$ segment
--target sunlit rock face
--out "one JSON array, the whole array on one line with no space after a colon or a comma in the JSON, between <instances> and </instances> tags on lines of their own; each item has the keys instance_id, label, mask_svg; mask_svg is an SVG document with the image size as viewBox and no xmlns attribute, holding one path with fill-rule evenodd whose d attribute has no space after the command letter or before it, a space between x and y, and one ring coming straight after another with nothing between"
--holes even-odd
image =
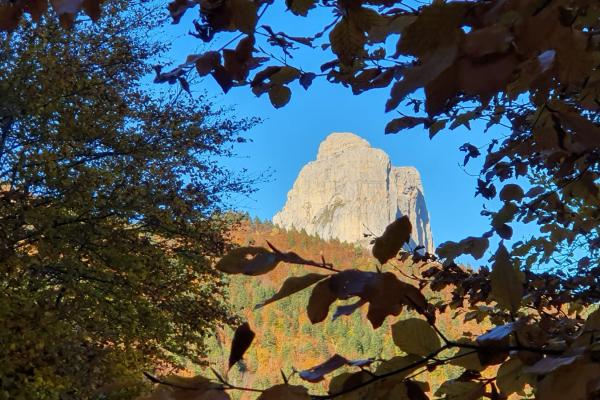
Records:
<instances>
[{"instance_id":1,"label":"sunlit rock face","mask_svg":"<svg viewBox=\"0 0 600 400\"><path fill-rule=\"evenodd\" d=\"M413 167L392 167L387 154L379 149L372 148L367 141L351 133L331 133L320 145L316 160L304 166L288 194L285 207L272 218L275 224L288 229L303 229L324 239L336 238L342 241L368 246L371 239L363 234L381 235L388 224L403 215L408 216L413 226L411 248L421 245L429 252L433 251L433 241L419 172Z\"/></svg>"}]
</instances>

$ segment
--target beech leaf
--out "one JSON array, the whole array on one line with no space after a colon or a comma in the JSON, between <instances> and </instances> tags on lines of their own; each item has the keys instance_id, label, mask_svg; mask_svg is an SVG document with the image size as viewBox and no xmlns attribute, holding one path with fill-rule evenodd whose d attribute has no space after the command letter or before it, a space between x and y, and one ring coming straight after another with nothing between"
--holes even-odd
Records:
<instances>
[{"instance_id":1,"label":"beech leaf","mask_svg":"<svg viewBox=\"0 0 600 400\"><path fill-rule=\"evenodd\" d=\"M394 342L401 350L408 354L412 354L422 356L426 356L437 350L441 347L440 339L429 323L424 320L416 318L411 318L399 321L392 326L392 334Z\"/></svg>"},{"instance_id":2,"label":"beech leaf","mask_svg":"<svg viewBox=\"0 0 600 400\"><path fill-rule=\"evenodd\" d=\"M307 307L307 313L310 321L314 324L322 321L327 317L331 304L337 299L330 287L330 283L329 278L325 280L321 281L313 288Z\"/></svg>"},{"instance_id":3,"label":"beech leaf","mask_svg":"<svg viewBox=\"0 0 600 400\"><path fill-rule=\"evenodd\" d=\"M349 362L347 359L337 354L336 354L326 361L318 365L307 370L301 371L299 373L300 378L309 382L313 382L314 383L323 380L325 375L336 370L343 366L347 365Z\"/></svg>"},{"instance_id":4,"label":"beech leaf","mask_svg":"<svg viewBox=\"0 0 600 400\"><path fill-rule=\"evenodd\" d=\"M277 254L261 247L241 247L232 250L226 255L216 264L216 268L221 271L229 274L260 275L268 272L274 269L281 260Z\"/></svg>"},{"instance_id":5,"label":"beech leaf","mask_svg":"<svg viewBox=\"0 0 600 400\"><path fill-rule=\"evenodd\" d=\"M402 216L387 226L382 236L375 239L374 245L372 251L373 256L382 264L384 264L389 260L397 255L398 251L410 240L410 235L412 230L412 226L408 217L406 216Z\"/></svg>"},{"instance_id":6,"label":"beech leaf","mask_svg":"<svg viewBox=\"0 0 600 400\"><path fill-rule=\"evenodd\" d=\"M524 191L519 185L515 184L506 184L500 192L499 196L501 201L520 201L524 196Z\"/></svg>"},{"instance_id":7,"label":"beech leaf","mask_svg":"<svg viewBox=\"0 0 600 400\"><path fill-rule=\"evenodd\" d=\"M299 277L291 277L287 279L283 284L279 291L271 297L255 307L256 308L260 308L266 305L284 298L300 291L329 276L323 274L312 273Z\"/></svg>"},{"instance_id":8,"label":"beech leaf","mask_svg":"<svg viewBox=\"0 0 600 400\"><path fill-rule=\"evenodd\" d=\"M308 400L310 399L307 389L302 386L296 385L283 384L279 384L271 387L262 392L261 394L256 400Z\"/></svg>"},{"instance_id":9,"label":"beech leaf","mask_svg":"<svg viewBox=\"0 0 600 400\"><path fill-rule=\"evenodd\" d=\"M231 347L228 365L229 369L235 364L242 359L245 353L250 346L255 337L255 333L251 329L248 323L246 321L236 329L232 342Z\"/></svg>"},{"instance_id":10,"label":"beech leaf","mask_svg":"<svg viewBox=\"0 0 600 400\"><path fill-rule=\"evenodd\" d=\"M491 284L491 292L494 298L500 307L507 309L514 313L519 309L523 294L524 274L511 262L509 254L503 244L500 245L495 255L494 265L490 274Z\"/></svg>"},{"instance_id":11,"label":"beech leaf","mask_svg":"<svg viewBox=\"0 0 600 400\"><path fill-rule=\"evenodd\" d=\"M286 105L289 101L291 97L291 91L288 87L281 85L272 85L268 92L270 101L275 108L280 108Z\"/></svg>"}]
</instances>

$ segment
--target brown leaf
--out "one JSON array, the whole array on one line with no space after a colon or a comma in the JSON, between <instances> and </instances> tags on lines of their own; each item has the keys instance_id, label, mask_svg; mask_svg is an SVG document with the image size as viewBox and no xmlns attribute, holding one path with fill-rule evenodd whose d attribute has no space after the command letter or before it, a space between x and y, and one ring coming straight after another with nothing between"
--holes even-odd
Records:
<instances>
[{"instance_id":1,"label":"brown leaf","mask_svg":"<svg viewBox=\"0 0 600 400\"><path fill-rule=\"evenodd\" d=\"M506 184L500 192L499 196L501 201L520 201L524 196L524 191L519 185L515 184Z\"/></svg>"},{"instance_id":2,"label":"brown leaf","mask_svg":"<svg viewBox=\"0 0 600 400\"><path fill-rule=\"evenodd\" d=\"M489 240L484 237L472 237L472 236L464 239L457 243L449 241L441 244L436 250L437 255L442 258L453 259L462 254L470 254L476 259L482 258L489 245Z\"/></svg>"},{"instance_id":3,"label":"brown leaf","mask_svg":"<svg viewBox=\"0 0 600 400\"><path fill-rule=\"evenodd\" d=\"M457 89L468 94L488 98L500 91L504 90L511 81L517 69L519 60L512 52L487 61L484 63L464 58L457 63Z\"/></svg>"},{"instance_id":4,"label":"brown leaf","mask_svg":"<svg viewBox=\"0 0 600 400\"><path fill-rule=\"evenodd\" d=\"M268 66L263 70L258 72L254 77L251 83L251 86L254 87L259 85L283 68L280 66Z\"/></svg>"},{"instance_id":5,"label":"brown leaf","mask_svg":"<svg viewBox=\"0 0 600 400\"><path fill-rule=\"evenodd\" d=\"M310 397L306 388L296 385L280 384L271 387L265 390L256 400L310 400Z\"/></svg>"},{"instance_id":6,"label":"brown leaf","mask_svg":"<svg viewBox=\"0 0 600 400\"><path fill-rule=\"evenodd\" d=\"M309 382L315 383L323 380L325 375L338 369L348 364L349 362L347 359L337 354L336 354L323 363L311 368L307 370L301 371L299 373L299 377Z\"/></svg>"},{"instance_id":7,"label":"brown leaf","mask_svg":"<svg viewBox=\"0 0 600 400\"><path fill-rule=\"evenodd\" d=\"M255 308L260 308L266 305L291 295L300 291L304 289L329 276L323 274L311 273L306 275L298 277L291 277L286 280L279 291L271 297L262 303L257 305Z\"/></svg>"},{"instance_id":8,"label":"brown leaf","mask_svg":"<svg viewBox=\"0 0 600 400\"><path fill-rule=\"evenodd\" d=\"M431 121L429 118L404 116L404 117L394 119L387 124L385 128L385 134L396 133L400 131L400 130L409 129L414 127L420 124L427 124Z\"/></svg>"},{"instance_id":9,"label":"brown leaf","mask_svg":"<svg viewBox=\"0 0 600 400\"><path fill-rule=\"evenodd\" d=\"M260 247L241 247L232 250L226 255L216 264L216 268L223 272L231 274L258 275L266 273L272 270L278 265L281 260L276 253L271 252L264 248Z\"/></svg>"},{"instance_id":10,"label":"brown leaf","mask_svg":"<svg viewBox=\"0 0 600 400\"><path fill-rule=\"evenodd\" d=\"M233 81L231 76L225 68L220 65L216 66L211 74L220 86L226 94L233 86Z\"/></svg>"},{"instance_id":11,"label":"brown leaf","mask_svg":"<svg viewBox=\"0 0 600 400\"><path fill-rule=\"evenodd\" d=\"M270 101L275 108L280 108L286 105L289 101L291 97L291 90L287 86L279 85L274 85L270 87L268 92Z\"/></svg>"},{"instance_id":12,"label":"brown leaf","mask_svg":"<svg viewBox=\"0 0 600 400\"><path fill-rule=\"evenodd\" d=\"M524 367L524 372L531 374L540 375L544 375L554 371L561 367L572 364L578 360L582 359L584 357L580 354L574 354L576 355L557 357L547 357L543 358L533 365L528 367Z\"/></svg>"},{"instance_id":13,"label":"brown leaf","mask_svg":"<svg viewBox=\"0 0 600 400\"><path fill-rule=\"evenodd\" d=\"M167 8L170 14L174 24L178 23L188 9L194 7L198 3L188 0L174 0L167 5Z\"/></svg>"},{"instance_id":14,"label":"brown leaf","mask_svg":"<svg viewBox=\"0 0 600 400\"><path fill-rule=\"evenodd\" d=\"M246 321L236 329L232 342L231 347L228 365L229 369L235 364L242 359L245 353L250 346L255 337L255 333L251 329L248 323Z\"/></svg>"},{"instance_id":15,"label":"brown leaf","mask_svg":"<svg viewBox=\"0 0 600 400\"><path fill-rule=\"evenodd\" d=\"M426 86L433 81L449 67L454 63L457 55L457 48L454 44L438 49L421 60L421 64L405 70L403 79L395 83L392 88L390 93L390 97L386 103L385 110L387 112L397 108L402 100L409 94L418 89Z\"/></svg>"},{"instance_id":16,"label":"brown leaf","mask_svg":"<svg viewBox=\"0 0 600 400\"><path fill-rule=\"evenodd\" d=\"M316 6L316 0L286 0L285 2L287 7L296 15L307 17L308 11Z\"/></svg>"},{"instance_id":17,"label":"brown leaf","mask_svg":"<svg viewBox=\"0 0 600 400\"><path fill-rule=\"evenodd\" d=\"M313 81L316 76L316 74L312 73L308 72L310 73L303 73L300 77L299 82L304 89L307 90L311 85Z\"/></svg>"},{"instance_id":18,"label":"brown leaf","mask_svg":"<svg viewBox=\"0 0 600 400\"><path fill-rule=\"evenodd\" d=\"M307 309L309 320L314 324L323 321L327 316L329 311L329 307L335 302L336 298L335 294L330 290L330 280L327 279L320 282L314 287L308 302Z\"/></svg>"},{"instance_id":19,"label":"brown leaf","mask_svg":"<svg viewBox=\"0 0 600 400\"><path fill-rule=\"evenodd\" d=\"M500 307L507 309L514 313L519 309L523 295L524 274L519 270L517 266L513 265L506 249L501 243L495 255L494 265L490 274L491 286L491 294L497 302Z\"/></svg>"},{"instance_id":20,"label":"brown leaf","mask_svg":"<svg viewBox=\"0 0 600 400\"><path fill-rule=\"evenodd\" d=\"M221 65L221 56L219 52L213 51L209 51L194 59L195 64L197 71L200 76L205 76L212 72L216 68Z\"/></svg>"},{"instance_id":21,"label":"brown leaf","mask_svg":"<svg viewBox=\"0 0 600 400\"><path fill-rule=\"evenodd\" d=\"M337 55L342 64L351 65L356 57L359 57L363 51L366 40L366 36L364 32L357 27L351 19L344 17L335 26L330 33L329 37L332 51Z\"/></svg>"},{"instance_id":22,"label":"brown leaf","mask_svg":"<svg viewBox=\"0 0 600 400\"><path fill-rule=\"evenodd\" d=\"M241 32L248 34L252 34L254 31L258 17L257 14L258 8L256 3L251 0L230 0L231 4L232 21L235 27Z\"/></svg>"},{"instance_id":23,"label":"brown leaf","mask_svg":"<svg viewBox=\"0 0 600 400\"><path fill-rule=\"evenodd\" d=\"M300 78L300 71L294 67L286 66L282 66L273 74L269 78L271 83L275 85L283 85L291 82L296 79Z\"/></svg>"},{"instance_id":24,"label":"brown leaf","mask_svg":"<svg viewBox=\"0 0 600 400\"><path fill-rule=\"evenodd\" d=\"M378 274L374 272L365 271L353 269L349 269L340 272L332 276L330 280L330 288L337 298L342 299L347 299L354 296L361 296L365 291L370 282L377 277Z\"/></svg>"},{"instance_id":25,"label":"brown leaf","mask_svg":"<svg viewBox=\"0 0 600 400\"><path fill-rule=\"evenodd\" d=\"M481 57L496 53L502 53L508 50L514 38L508 28L505 24L498 23L493 25L485 27L481 29L475 29L467 34L462 44L462 49L468 56L475 57Z\"/></svg>"},{"instance_id":26,"label":"brown leaf","mask_svg":"<svg viewBox=\"0 0 600 400\"><path fill-rule=\"evenodd\" d=\"M397 54L402 54L421 57L421 58L436 52L445 47L451 44L457 43L464 34L461 29L463 22L463 18L470 8L469 3L455 2L439 2L428 5L421 10L415 20L403 30L397 49Z\"/></svg>"},{"instance_id":27,"label":"brown leaf","mask_svg":"<svg viewBox=\"0 0 600 400\"><path fill-rule=\"evenodd\" d=\"M387 226L382 236L375 239L374 245L372 251L373 256L382 264L384 264L389 260L397 255L398 251L410 240L410 235L412 230L412 226L407 216L402 216Z\"/></svg>"},{"instance_id":28,"label":"brown leaf","mask_svg":"<svg viewBox=\"0 0 600 400\"><path fill-rule=\"evenodd\" d=\"M428 400L429 398L425 393L425 391L421 385L411 380L406 380L405 383L407 391L408 399L409 400Z\"/></svg>"}]
</instances>

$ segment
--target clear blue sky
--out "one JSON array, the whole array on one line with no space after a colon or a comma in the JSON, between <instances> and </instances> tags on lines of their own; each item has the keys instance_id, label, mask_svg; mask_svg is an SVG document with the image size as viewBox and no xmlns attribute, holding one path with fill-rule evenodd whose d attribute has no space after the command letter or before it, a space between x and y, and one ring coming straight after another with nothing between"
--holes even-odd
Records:
<instances>
[{"instance_id":1,"label":"clear blue sky","mask_svg":"<svg viewBox=\"0 0 600 400\"><path fill-rule=\"evenodd\" d=\"M249 133L252 143L239 145L237 149L239 157L225 162L236 170L246 168L251 176L271 171L271 180L259 184L256 193L249 198L236 200L236 207L264 220L269 219L285 204L287 194L303 165L315 158L319 144L331 132L352 132L368 140L373 147L380 148L387 152L394 166L415 166L421 173L435 245L448 240L458 240L470 235L479 235L489 229L488 219L479 215L485 200L475 196L476 176L482 161L470 162L467 172L461 167L464 154L458 150L459 146L468 141L477 146L485 145L501 132L484 133L480 126L469 131L462 127L453 131L443 130L431 141L425 129L419 128L393 135L384 135L384 128L387 122L394 117L394 113L384 114L384 104L390 89L382 89L355 96L347 89L318 78L307 92L296 83L292 85L292 99L288 105L278 111L272 107L267 96L255 97L248 88L234 88L225 96L209 76L192 87L197 92L206 91L214 100L216 105L234 108L235 114L241 117L259 116L265 119ZM176 39L170 58L182 62L187 54L205 50L199 40L186 35L190 25L191 15L185 17L180 24L166 30L166 36ZM317 31L321 26L311 27L307 23L310 19L284 17L281 12L277 11L262 23L272 23L275 31L285 29L299 35ZM317 50L312 53L301 53L295 61L302 66L316 66L329 59ZM497 208L499 204L487 202L488 207ZM517 232L513 239L521 239Z\"/></svg>"}]
</instances>

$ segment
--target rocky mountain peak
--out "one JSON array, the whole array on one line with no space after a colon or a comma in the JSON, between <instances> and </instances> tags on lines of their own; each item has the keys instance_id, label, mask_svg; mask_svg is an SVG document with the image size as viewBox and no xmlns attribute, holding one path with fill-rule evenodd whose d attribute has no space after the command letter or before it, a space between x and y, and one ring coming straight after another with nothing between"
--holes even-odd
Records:
<instances>
[{"instance_id":1,"label":"rocky mountain peak","mask_svg":"<svg viewBox=\"0 0 600 400\"><path fill-rule=\"evenodd\" d=\"M366 140L352 133L331 133L320 145L316 160L310 162L303 167L288 195L284 208L273 217L273 222L284 228L302 230L325 239L335 238L345 242L356 243L366 247L371 240L363 234L380 235L388 224L402 215L408 215L414 228L410 247L422 245L429 251L433 252L433 241L419 172L413 167L392 167L387 153L379 149L372 148Z\"/></svg>"}]
</instances>

